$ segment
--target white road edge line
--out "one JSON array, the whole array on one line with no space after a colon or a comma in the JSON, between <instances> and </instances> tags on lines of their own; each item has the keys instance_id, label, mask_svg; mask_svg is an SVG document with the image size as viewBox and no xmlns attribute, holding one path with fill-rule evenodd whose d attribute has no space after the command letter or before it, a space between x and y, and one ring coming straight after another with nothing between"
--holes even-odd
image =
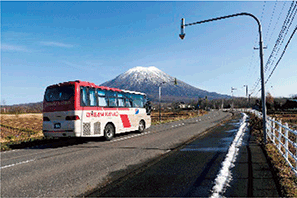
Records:
<instances>
[{"instance_id":1,"label":"white road edge line","mask_svg":"<svg viewBox=\"0 0 297 198\"><path fill-rule=\"evenodd\" d=\"M17 151L15 150L10 150L2 152L1 151L2 154L12 152Z\"/></svg>"},{"instance_id":2,"label":"white road edge line","mask_svg":"<svg viewBox=\"0 0 297 198\"><path fill-rule=\"evenodd\" d=\"M12 167L18 165L28 163L32 161L35 161L35 159L31 159L31 160L24 161L13 164L8 165L1 167L0 166L0 170L6 168Z\"/></svg>"}]
</instances>

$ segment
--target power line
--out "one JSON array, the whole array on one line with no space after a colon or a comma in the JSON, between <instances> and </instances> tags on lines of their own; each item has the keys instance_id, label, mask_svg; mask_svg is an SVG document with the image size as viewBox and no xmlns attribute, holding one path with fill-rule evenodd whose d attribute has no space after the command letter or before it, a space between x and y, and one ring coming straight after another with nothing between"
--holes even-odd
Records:
<instances>
[{"instance_id":1,"label":"power line","mask_svg":"<svg viewBox=\"0 0 297 198\"><path fill-rule=\"evenodd\" d=\"M272 15L271 15L269 23L266 34L264 38L267 38L268 32L269 32L272 21L272 20L274 16L276 5L278 3L276 0L273 8Z\"/></svg>"},{"instance_id":2,"label":"power line","mask_svg":"<svg viewBox=\"0 0 297 198\"><path fill-rule=\"evenodd\" d=\"M272 75L274 71L278 65L284 54L285 53L288 46L288 44L289 44L297 29L297 24L296 26L287 43L279 59L273 69L269 76L265 82L266 84Z\"/></svg>"},{"instance_id":3,"label":"power line","mask_svg":"<svg viewBox=\"0 0 297 198\"><path fill-rule=\"evenodd\" d=\"M271 66L274 62L274 60L278 53L286 35L291 25L296 13L297 12L294 13L294 12L295 8L296 10L297 2L294 1L293 0L289 9L285 20L283 24L280 32L277 39L275 44L269 57L267 62L266 63L265 68L265 72L267 72L269 64L271 64ZM252 90L251 94L253 94L260 82L260 78L259 77L255 83L254 87ZM293 16L293 12L294 14ZM292 17L292 21L291 19ZM288 24L289 22L289 26Z\"/></svg>"},{"instance_id":4,"label":"power line","mask_svg":"<svg viewBox=\"0 0 297 198\"><path fill-rule=\"evenodd\" d=\"M266 4L266 1L264 1L264 2L261 15L260 20L262 23L262 18L263 18Z\"/></svg>"},{"instance_id":5,"label":"power line","mask_svg":"<svg viewBox=\"0 0 297 198\"><path fill-rule=\"evenodd\" d=\"M269 76L265 82L265 84L267 83L270 78L277 67L280 61L285 53L290 42L295 33L296 33L297 29L297 24L296 26L288 41L287 42L287 43L281 55L273 69ZM258 92L262 90L261 89L259 90L258 91Z\"/></svg>"},{"instance_id":6,"label":"power line","mask_svg":"<svg viewBox=\"0 0 297 198\"><path fill-rule=\"evenodd\" d=\"M283 5L278 17L273 29L271 33L267 43L269 43L275 30L280 18L285 6L287 2L286 0L283 4Z\"/></svg>"},{"instance_id":7,"label":"power line","mask_svg":"<svg viewBox=\"0 0 297 198\"><path fill-rule=\"evenodd\" d=\"M284 35L283 35L285 31L289 29L288 24L291 18L295 8L296 8L297 3L297 1L295 5L295 3L293 0L292 2L288 12L285 20L282 27L273 49L272 52L269 57L267 63L266 61L265 72L266 72L268 67L272 60L273 56L275 56L275 54L274 54L278 48L279 48L282 43L281 41L284 39Z\"/></svg>"},{"instance_id":8,"label":"power line","mask_svg":"<svg viewBox=\"0 0 297 198\"><path fill-rule=\"evenodd\" d=\"M284 30L285 32L280 42L279 47L275 55L274 60L273 58L271 64L272 66L280 50L280 48L283 44L285 38L292 24L294 19L297 12L297 2L296 2L294 7L287 22L285 27L287 27ZM269 70L269 68L267 68L267 73ZM295 9L295 13L294 11Z\"/></svg>"}]
</instances>

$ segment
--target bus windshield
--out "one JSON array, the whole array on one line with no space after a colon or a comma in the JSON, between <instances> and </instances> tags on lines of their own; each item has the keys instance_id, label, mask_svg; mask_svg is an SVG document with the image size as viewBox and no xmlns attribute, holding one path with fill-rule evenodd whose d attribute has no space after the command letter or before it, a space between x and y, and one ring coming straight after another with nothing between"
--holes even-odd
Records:
<instances>
[{"instance_id":1,"label":"bus windshield","mask_svg":"<svg viewBox=\"0 0 297 198\"><path fill-rule=\"evenodd\" d=\"M45 94L45 100L48 102L58 101L62 101L69 100L73 95L74 97L74 87L72 84L71 86L53 87L47 88Z\"/></svg>"}]
</instances>

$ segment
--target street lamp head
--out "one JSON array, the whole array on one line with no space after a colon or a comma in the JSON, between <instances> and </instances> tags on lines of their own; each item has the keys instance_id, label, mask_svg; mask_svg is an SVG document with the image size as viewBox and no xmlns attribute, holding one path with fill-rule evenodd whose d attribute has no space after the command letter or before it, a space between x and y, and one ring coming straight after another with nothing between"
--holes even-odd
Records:
<instances>
[{"instance_id":1,"label":"street lamp head","mask_svg":"<svg viewBox=\"0 0 297 198\"><path fill-rule=\"evenodd\" d=\"M183 17L181 20L181 34L179 34L179 37L182 39L184 39L185 35L185 20Z\"/></svg>"},{"instance_id":2,"label":"street lamp head","mask_svg":"<svg viewBox=\"0 0 297 198\"><path fill-rule=\"evenodd\" d=\"M183 40L185 36L185 34L179 34L179 37Z\"/></svg>"}]
</instances>

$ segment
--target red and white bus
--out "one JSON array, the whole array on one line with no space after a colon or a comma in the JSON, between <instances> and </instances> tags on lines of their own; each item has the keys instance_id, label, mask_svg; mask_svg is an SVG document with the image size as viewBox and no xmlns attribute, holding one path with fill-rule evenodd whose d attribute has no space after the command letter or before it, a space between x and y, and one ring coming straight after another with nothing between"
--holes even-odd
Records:
<instances>
[{"instance_id":1,"label":"red and white bus","mask_svg":"<svg viewBox=\"0 0 297 198\"><path fill-rule=\"evenodd\" d=\"M97 137L104 136L107 140L111 140L115 134L130 131L140 130L140 132L151 126L150 107L149 102L147 102L146 95L143 93L112 88L102 86L98 86L93 83L78 80L51 85L47 87L45 92L43 104L43 133L45 137Z\"/></svg>"}]
</instances>

